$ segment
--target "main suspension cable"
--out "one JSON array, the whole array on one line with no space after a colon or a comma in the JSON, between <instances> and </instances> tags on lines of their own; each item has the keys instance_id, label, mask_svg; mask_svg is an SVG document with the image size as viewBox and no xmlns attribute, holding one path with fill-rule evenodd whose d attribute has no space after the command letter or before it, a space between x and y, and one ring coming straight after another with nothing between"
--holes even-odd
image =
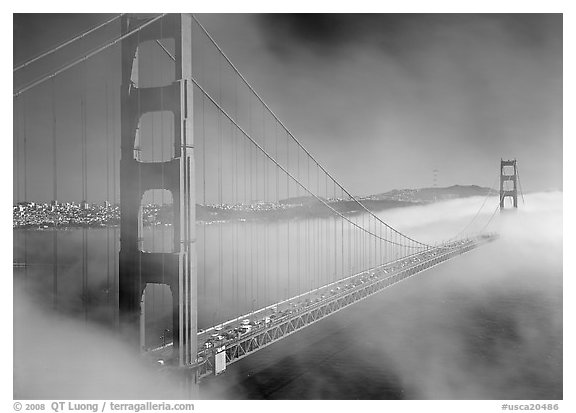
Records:
<instances>
[{"instance_id":1,"label":"main suspension cable","mask_svg":"<svg viewBox=\"0 0 576 413\"><path fill-rule=\"evenodd\" d=\"M337 215L346 220L359 229L364 232L378 238L382 238L352 221L327 203L327 202L317 195L315 194L302 183L298 180L285 168L275 159L271 155L264 151L260 144L245 131L202 87L196 80L195 78L191 77L190 79L196 86L216 107L221 113L227 117L229 121L233 123L244 136L250 140L255 147L259 150L287 175L287 176L320 202ZM397 243L383 238L384 241L400 246L406 246L410 248L419 248L399 243ZM430 247L432 246L420 243L416 241L416 243ZM403 236L403 234L396 231L397 234ZM319 164L316 165L321 168Z\"/></svg>"},{"instance_id":2,"label":"main suspension cable","mask_svg":"<svg viewBox=\"0 0 576 413\"><path fill-rule=\"evenodd\" d=\"M198 88L216 107L223 114L262 152L274 163L281 169L297 184L340 217L350 222L356 227L377 238L381 237L351 221L346 217L331 206L320 197L307 188L285 168L280 165L278 161L265 151L260 144L245 131L208 93L199 83L195 78L191 77L191 80ZM271 111L258 95L253 90L248 83L247 85L259 100L268 110L276 120L284 129L289 137L290 135L301 149L307 154L309 158L313 160L317 167L329 177L334 182L353 200L357 203L371 215L381 223L385 225L396 233L420 246L432 248L433 246L415 240L401 233L384 222L370 211L336 181L315 159L293 136L291 133ZM407 245L384 239L384 241L409 248L420 248L416 246ZM161 42L157 42L171 59L175 59L162 44ZM237 72L242 79L247 83L240 73Z\"/></svg>"},{"instance_id":3,"label":"main suspension cable","mask_svg":"<svg viewBox=\"0 0 576 413\"><path fill-rule=\"evenodd\" d=\"M403 237L425 247L432 247L432 246L413 239L400 232L385 222L378 217L353 195L349 192L329 173L299 141L289 130L276 115L264 101L240 72L219 46L208 32L192 13L192 17L205 34L207 37L236 73L243 81L249 89L274 118L284 129L287 133L294 141L317 165L321 170L325 173L355 202L363 209L371 215L378 221Z\"/></svg>"},{"instance_id":4,"label":"main suspension cable","mask_svg":"<svg viewBox=\"0 0 576 413\"><path fill-rule=\"evenodd\" d=\"M104 22L82 33L47 51L42 53L12 69L14 73L21 69L67 46L78 40L111 23L123 16L125 14L119 14Z\"/></svg>"},{"instance_id":5,"label":"main suspension cable","mask_svg":"<svg viewBox=\"0 0 576 413\"><path fill-rule=\"evenodd\" d=\"M492 192L495 191L494 187L495 187L497 180L498 182L499 175L498 175L490 188L487 193L480 207L477 211L473 218L469 221L465 227L454 236L450 238L449 239L449 240L453 240L458 238L461 234L463 234L466 229L472 224L479 215L481 211L484 207Z\"/></svg>"},{"instance_id":6,"label":"main suspension cable","mask_svg":"<svg viewBox=\"0 0 576 413\"><path fill-rule=\"evenodd\" d=\"M523 191L522 189L520 177L519 170L517 163L516 164L516 173L518 176L518 183L522 199L523 203L524 205L525 203L525 201Z\"/></svg>"},{"instance_id":7,"label":"main suspension cable","mask_svg":"<svg viewBox=\"0 0 576 413\"><path fill-rule=\"evenodd\" d=\"M13 97L20 95L54 77L64 72L82 62L101 52L136 33L140 32L141 30L155 22L167 14L162 14L144 23L133 30L118 37L112 41L107 43L106 44L95 49L81 57L63 66L51 73L43 76L29 83L17 91L13 93Z\"/></svg>"}]
</instances>

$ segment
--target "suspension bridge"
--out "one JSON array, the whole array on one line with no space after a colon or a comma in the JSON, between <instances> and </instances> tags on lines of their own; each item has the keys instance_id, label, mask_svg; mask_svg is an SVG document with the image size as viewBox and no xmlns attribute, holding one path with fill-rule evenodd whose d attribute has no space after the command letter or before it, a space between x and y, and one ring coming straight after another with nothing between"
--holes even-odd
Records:
<instances>
[{"instance_id":1,"label":"suspension bridge","mask_svg":"<svg viewBox=\"0 0 576 413\"><path fill-rule=\"evenodd\" d=\"M116 15L82 33L14 67L14 184L14 283L42 294L56 311L79 314L84 320L115 325L133 346L167 367L178 367L190 372L190 382L225 371L227 366L384 289L496 239L486 229L507 196L516 202L517 162L502 160L500 198L489 220L473 235L464 231L442 243L422 242L383 221L369 201L355 197L313 156L264 101L193 14ZM514 173L503 173L510 166Z\"/></svg>"}]
</instances>

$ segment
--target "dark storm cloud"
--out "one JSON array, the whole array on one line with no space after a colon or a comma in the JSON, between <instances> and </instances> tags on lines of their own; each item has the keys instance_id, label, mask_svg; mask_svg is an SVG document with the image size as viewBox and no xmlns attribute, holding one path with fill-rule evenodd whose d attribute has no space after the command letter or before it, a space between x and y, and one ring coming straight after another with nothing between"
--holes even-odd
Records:
<instances>
[{"instance_id":1,"label":"dark storm cloud","mask_svg":"<svg viewBox=\"0 0 576 413\"><path fill-rule=\"evenodd\" d=\"M562 187L562 14L340 14L335 15L261 15L254 17L261 45L268 57L264 66L279 73L267 90L276 90L284 97L290 97L298 102L292 110L285 110L289 121L308 140L310 151L322 155L321 159L335 175L346 179L345 183L359 193L371 193L369 176L394 177L394 182L373 184L382 188L423 186L430 183L432 169L441 169L441 184L480 182L488 187L491 183L490 169L500 157L520 158L531 190ZM406 165L410 165L411 174L396 174ZM354 159L354 168L338 169Z\"/></svg>"},{"instance_id":2,"label":"dark storm cloud","mask_svg":"<svg viewBox=\"0 0 576 413\"><path fill-rule=\"evenodd\" d=\"M324 55L343 56L347 47L360 44L372 44L393 49L395 45L392 40L399 40L403 26L410 23L410 15L379 15L357 14L353 15L337 14L275 14L271 15L258 15L259 26L263 32L268 47L279 56L283 57L287 53L293 53L307 49Z\"/></svg>"},{"instance_id":3,"label":"dark storm cloud","mask_svg":"<svg viewBox=\"0 0 576 413\"><path fill-rule=\"evenodd\" d=\"M562 27L562 16L558 14L537 15L525 14L262 14L257 16L258 26L262 31L268 47L280 57L285 57L287 53L309 50L323 55L344 56L348 47L374 46L388 53L399 55L413 51L419 47L419 43L429 39L430 33L443 27L464 26L480 22L497 24L502 27L517 41L520 46L535 47L549 46L551 40L561 39Z\"/></svg>"}]
</instances>

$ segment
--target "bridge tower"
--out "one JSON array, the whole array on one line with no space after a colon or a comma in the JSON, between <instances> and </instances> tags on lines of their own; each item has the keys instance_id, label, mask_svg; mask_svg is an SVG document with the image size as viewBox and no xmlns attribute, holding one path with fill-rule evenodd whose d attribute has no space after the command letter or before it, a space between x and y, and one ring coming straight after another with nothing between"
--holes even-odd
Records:
<instances>
[{"instance_id":1,"label":"bridge tower","mask_svg":"<svg viewBox=\"0 0 576 413\"><path fill-rule=\"evenodd\" d=\"M175 358L181 368L194 365L197 355L197 268L196 257L193 119L193 85L191 81L191 45L192 25L191 16L186 14L174 14L165 16L123 40L121 50L121 140L120 185L121 219L119 265L119 310L121 331L137 347L140 321L143 316L143 292L148 283L168 285L172 295L172 326ZM166 189L172 194L174 212L173 217L174 247L172 252L147 252L142 249L142 229L140 207L143 195L147 190ZM142 162L139 158L139 130L143 114L161 111L172 111L174 122L173 132L174 144L170 160L161 162ZM176 46L173 83L142 88L138 80L140 46L145 42L156 42L171 38ZM121 23L122 33L129 32L152 18L144 15L123 15Z\"/></svg>"},{"instance_id":2,"label":"bridge tower","mask_svg":"<svg viewBox=\"0 0 576 413\"><path fill-rule=\"evenodd\" d=\"M505 210L505 198L511 197L513 201L513 207L517 208L518 203L517 196L517 185L518 181L517 176L517 159L509 160L505 160L501 159L500 188L500 210ZM512 169L510 172L510 168Z\"/></svg>"}]
</instances>

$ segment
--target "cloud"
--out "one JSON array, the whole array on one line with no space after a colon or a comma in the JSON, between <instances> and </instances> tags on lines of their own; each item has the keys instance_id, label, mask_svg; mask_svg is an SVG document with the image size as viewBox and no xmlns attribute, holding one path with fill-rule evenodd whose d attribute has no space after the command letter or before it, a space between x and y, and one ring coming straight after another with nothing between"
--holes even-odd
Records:
<instances>
[{"instance_id":1,"label":"cloud","mask_svg":"<svg viewBox=\"0 0 576 413\"><path fill-rule=\"evenodd\" d=\"M177 399L182 397L175 382L163 374L149 361L139 356L136 350L123 343L111 330L90 322L83 322L75 318L61 314L55 314L30 301L30 297L18 289L14 293L14 399Z\"/></svg>"},{"instance_id":2,"label":"cloud","mask_svg":"<svg viewBox=\"0 0 576 413\"><path fill-rule=\"evenodd\" d=\"M528 194L525 205L517 211L500 214L492 222L501 235L500 239L395 286L347 309L229 368L225 376L204 385L204 397L283 399L288 398L317 399L399 399L562 399L562 194L558 193ZM480 199L469 198L414 208L403 208L388 214L398 227L422 233L429 231L439 234L435 219L457 229L476 213ZM449 218L453 210L465 211L462 216ZM489 216L481 215L479 219L485 223ZM415 220L419 216L432 218Z\"/></svg>"},{"instance_id":3,"label":"cloud","mask_svg":"<svg viewBox=\"0 0 576 413\"><path fill-rule=\"evenodd\" d=\"M523 175L531 191L562 187L561 159L562 15L339 15L262 15L257 18L263 43L273 56L261 62L280 75L265 90L269 96L277 91L285 97L284 118L308 149L355 193L369 193L397 187L417 187L431 181L431 170L440 166L440 184L471 183L489 185L491 179L486 172L498 157L516 157L521 160ZM258 77L264 70L255 69L253 77Z\"/></svg>"},{"instance_id":4,"label":"cloud","mask_svg":"<svg viewBox=\"0 0 576 413\"><path fill-rule=\"evenodd\" d=\"M466 36L469 33L485 35L488 28L497 30L509 41L513 41L518 47L534 49L547 48L562 37L557 27L563 16L557 14L542 14L538 15L518 14L259 14L255 19L269 48L281 58L288 54L309 50L321 54L323 58L338 58L347 56L352 48L373 48L398 58L410 56L413 52L423 52L425 46L441 40L449 40L458 30Z\"/></svg>"}]
</instances>

